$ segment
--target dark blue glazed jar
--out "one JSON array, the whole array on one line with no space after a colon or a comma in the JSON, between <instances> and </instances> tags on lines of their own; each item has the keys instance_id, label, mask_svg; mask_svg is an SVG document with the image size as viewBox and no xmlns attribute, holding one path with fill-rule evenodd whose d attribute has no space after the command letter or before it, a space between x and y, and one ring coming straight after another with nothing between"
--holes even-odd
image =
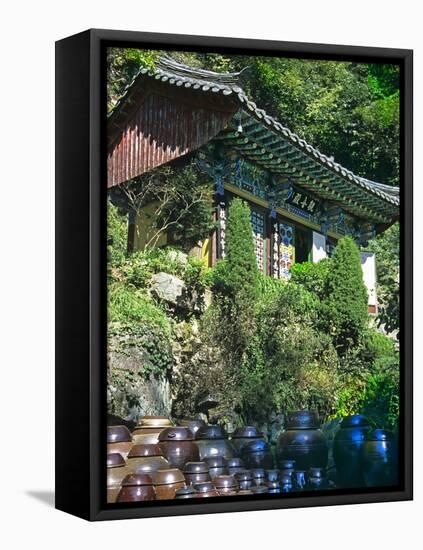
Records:
<instances>
[{"instance_id":1,"label":"dark blue glazed jar","mask_svg":"<svg viewBox=\"0 0 423 550\"><path fill-rule=\"evenodd\" d=\"M366 434L370 427L366 418L362 415L357 414L345 417L340 424L340 428L334 438L333 453L335 463L337 471L337 486L342 488L351 487L361 487L365 486L362 472L361 457L361 452Z\"/></svg>"},{"instance_id":2,"label":"dark blue glazed jar","mask_svg":"<svg viewBox=\"0 0 423 550\"><path fill-rule=\"evenodd\" d=\"M393 434L386 430L376 429L367 432L361 452L361 460L363 475L366 486L371 487L376 487L394 485L398 483L397 454L397 446Z\"/></svg>"}]
</instances>

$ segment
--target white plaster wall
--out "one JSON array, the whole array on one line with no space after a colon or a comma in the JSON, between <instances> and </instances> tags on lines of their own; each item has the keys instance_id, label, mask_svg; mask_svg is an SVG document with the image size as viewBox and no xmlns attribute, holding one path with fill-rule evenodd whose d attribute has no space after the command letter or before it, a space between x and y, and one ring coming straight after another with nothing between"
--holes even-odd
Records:
<instances>
[{"instance_id":1,"label":"white plaster wall","mask_svg":"<svg viewBox=\"0 0 423 550\"><path fill-rule=\"evenodd\" d=\"M317 232L313 231L312 234L313 239L312 250L312 261L315 263L327 257L326 250L326 240L325 236Z\"/></svg>"},{"instance_id":2,"label":"white plaster wall","mask_svg":"<svg viewBox=\"0 0 423 550\"><path fill-rule=\"evenodd\" d=\"M376 255L372 252L361 252L361 262L363 273L363 278L368 291L368 304L377 307L377 300L376 285L377 281L376 272Z\"/></svg>"}]
</instances>

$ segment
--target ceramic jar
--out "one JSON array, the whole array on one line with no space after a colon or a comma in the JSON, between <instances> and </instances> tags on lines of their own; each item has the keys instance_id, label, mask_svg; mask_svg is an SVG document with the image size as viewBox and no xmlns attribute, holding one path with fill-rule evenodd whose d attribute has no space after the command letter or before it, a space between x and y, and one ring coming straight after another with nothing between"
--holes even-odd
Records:
<instances>
[{"instance_id":1,"label":"ceramic jar","mask_svg":"<svg viewBox=\"0 0 423 550\"><path fill-rule=\"evenodd\" d=\"M158 444L139 444L133 446L128 455L127 465L133 473L149 473L161 469L169 468L169 463L164 456Z\"/></svg>"},{"instance_id":2,"label":"ceramic jar","mask_svg":"<svg viewBox=\"0 0 423 550\"><path fill-rule=\"evenodd\" d=\"M307 470L311 467L317 467L326 468L328 457L328 448L325 436L319 428L319 422L316 414L309 411L300 411L291 413L286 417L285 430L279 437L277 444L277 459L279 467L281 467L281 461L288 459L295 460L296 468L300 470Z\"/></svg>"},{"instance_id":3,"label":"ceramic jar","mask_svg":"<svg viewBox=\"0 0 423 550\"><path fill-rule=\"evenodd\" d=\"M204 462L187 462L184 467L183 471L187 485L201 483L211 481L211 478L209 473L209 469L208 465Z\"/></svg>"},{"instance_id":4,"label":"ceramic jar","mask_svg":"<svg viewBox=\"0 0 423 550\"><path fill-rule=\"evenodd\" d=\"M155 500L156 498L156 494L153 486L151 477L147 474L129 474L122 480L122 487L118 495L116 502L137 502Z\"/></svg>"},{"instance_id":5,"label":"ceramic jar","mask_svg":"<svg viewBox=\"0 0 423 550\"><path fill-rule=\"evenodd\" d=\"M171 468L154 471L150 474L153 482L157 500L175 499L176 495L176 491L181 488L185 487L185 479L182 472L176 468Z\"/></svg>"},{"instance_id":6,"label":"ceramic jar","mask_svg":"<svg viewBox=\"0 0 423 550\"><path fill-rule=\"evenodd\" d=\"M326 476L326 471L321 468L310 468L308 475L308 488L315 490L321 490L330 488L329 482Z\"/></svg>"},{"instance_id":7,"label":"ceramic jar","mask_svg":"<svg viewBox=\"0 0 423 550\"><path fill-rule=\"evenodd\" d=\"M266 480L265 470L262 468L258 468L256 469L252 469L251 472L253 477L253 481L255 486L259 486L264 484Z\"/></svg>"},{"instance_id":8,"label":"ceramic jar","mask_svg":"<svg viewBox=\"0 0 423 550\"><path fill-rule=\"evenodd\" d=\"M173 425L171 421L164 416L145 416L140 418L138 423L133 432L133 440L134 444L145 444L158 443L158 437L161 431Z\"/></svg>"},{"instance_id":9,"label":"ceramic jar","mask_svg":"<svg viewBox=\"0 0 423 550\"><path fill-rule=\"evenodd\" d=\"M116 499L121 488L122 481L130 472L129 468L127 467L124 459L120 453L111 453L107 455L107 502L112 503L116 502Z\"/></svg>"},{"instance_id":10,"label":"ceramic jar","mask_svg":"<svg viewBox=\"0 0 423 550\"><path fill-rule=\"evenodd\" d=\"M253 484L253 476L251 471L247 470L243 470L243 471L236 473L234 476L236 480L240 490L249 490L252 488Z\"/></svg>"},{"instance_id":11,"label":"ceramic jar","mask_svg":"<svg viewBox=\"0 0 423 550\"><path fill-rule=\"evenodd\" d=\"M256 440L251 440L242 446L241 451L241 456L245 466L248 469L258 469L256 468L271 469L274 465L273 456L271 450L270 445L263 440L255 439Z\"/></svg>"},{"instance_id":12,"label":"ceramic jar","mask_svg":"<svg viewBox=\"0 0 423 550\"><path fill-rule=\"evenodd\" d=\"M125 460L132 446L132 437L130 432L126 426L122 425L115 426L107 426L107 453L120 453Z\"/></svg>"},{"instance_id":13,"label":"ceramic jar","mask_svg":"<svg viewBox=\"0 0 423 550\"><path fill-rule=\"evenodd\" d=\"M200 428L203 428L207 425L203 420L199 419L184 419L179 422L180 427L181 426L186 427L190 429L194 436Z\"/></svg>"},{"instance_id":14,"label":"ceramic jar","mask_svg":"<svg viewBox=\"0 0 423 550\"><path fill-rule=\"evenodd\" d=\"M240 458L236 457L234 458L228 459L227 464L228 471L230 475L233 475L240 471L245 470L243 461Z\"/></svg>"},{"instance_id":15,"label":"ceramic jar","mask_svg":"<svg viewBox=\"0 0 423 550\"><path fill-rule=\"evenodd\" d=\"M236 429L231 435L231 442L237 454L240 454L242 446L250 441L255 440L263 439L263 434L254 426L244 426Z\"/></svg>"},{"instance_id":16,"label":"ceramic jar","mask_svg":"<svg viewBox=\"0 0 423 550\"><path fill-rule=\"evenodd\" d=\"M336 473L337 485L340 487L364 487L364 482L361 464L361 452L366 434L369 429L369 425L367 419L361 415L353 415L344 418L340 424L340 428L334 437L333 450L333 455L336 467L337 475Z\"/></svg>"},{"instance_id":17,"label":"ceramic jar","mask_svg":"<svg viewBox=\"0 0 423 550\"><path fill-rule=\"evenodd\" d=\"M366 486L370 487L381 486L395 485L398 479L397 460L397 446L392 433L386 430L379 429L375 429L367 432L361 451L361 460L363 476Z\"/></svg>"},{"instance_id":18,"label":"ceramic jar","mask_svg":"<svg viewBox=\"0 0 423 550\"><path fill-rule=\"evenodd\" d=\"M280 471L277 469L272 469L268 470L265 470L266 482L271 481L278 481L280 478Z\"/></svg>"},{"instance_id":19,"label":"ceramic jar","mask_svg":"<svg viewBox=\"0 0 423 550\"><path fill-rule=\"evenodd\" d=\"M267 485L262 484L264 485L254 486L251 489L252 494L267 494L269 491Z\"/></svg>"},{"instance_id":20,"label":"ceramic jar","mask_svg":"<svg viewBox=\"0 0 423 550\"><path fill-rule=\"evenodd\" d=\"M293 484L295 489L298 490L304 490L307 486L308 481L307 476L305 471L301 470L295 470L294 474L290 477L293 478Z\"/></svg>"},{"instance_id":21,"label":"ceramic jar","mask_svg":"<svg viewBox=\"0 0 423 550\"><path fill-rule=\"evenodd\" d=\"M208 457L204 459L209 468L209 473L212 480L219 475L225 475L230 474L227 467L227 463L226 459L222 456L217 456L215 457Z\"/></svg>"},{"instance_id":22,"label":"ceramic jar","mask_svg":"<svg viewBox=\"0 0 423 550\"><path fill-rule=\"evenodd\" d=\"M234 456L234 450L231 444L228 440L225 432L223 428L217 425L209 425L198 430L195 437L196 443L198 447L200 456L200 461L210 457L221 456L228 460Z\"/></svg>"},{"instance_id":23,"label":"ceramic jar","mask_svg":"<svg viewBox=\"0 0 423 550\"><path fill-rule=\"evenodd\" d=\"M281 485L279 480L273 480L271 481L267 481L266 484L268 491L269 494L274 494L281 493Z\"/></svg>"},{"instance_id":24,"label":"ceramic jar","mask_svg":"<svg viewBox=\"0 0 423 550\"><path fill-rule=\"evenodd\" d=\"M192 487L196 490L198 499L199 498L201 498L216 497L221 495L219 493L212 482L205 482L203 483L196 484Z\"/></svg>"},{"instance_id":25,"label":"ceramic jar","mask_svg":"<svg viewBox=\"0 0 423 550\"><path fill-rule=\"evenodd\" d=\"M292 492L294 489L294 485L292 476L289 474L283 474L281 475L280 484L281 492L285 493L288 492Z\"/></svg>"},{"instance_id":26,"label":"ceramic jar","mask_svg":"<svg viewBox=\"0 0 423 550\"><path fill-rule=\"evenodd\" d=\"M229 495L237 492L238 488L238 484L234 476L228 475L221 475L214 478L213 483L216 489L220 495Z\"/></svg>"},{"instance_id":27,"label":"ceramic jar","mask_svg":"<svg viewBox=\"0 0 423 550\"><path fill-rule=\"evenodd\" d=\"M194 462L200 460L199 451L194 439L192 432L187 428L183 427L170 427L172 428L167 428L160 432L159 439L159 446L171 466L182 470L186 462Z\"/></svg>"},{"instance_id":28,"label":"ceramic jar","mask_svg":"<svg viewBox=\"0 0 423 550\"><path fill-rule=\"evenodd\" d=\"M196 498L197 496L197 491L190 485L191 486L181 488L176 491L175 498L178 499L187 499Z\"/></svg>"}]
</instances>

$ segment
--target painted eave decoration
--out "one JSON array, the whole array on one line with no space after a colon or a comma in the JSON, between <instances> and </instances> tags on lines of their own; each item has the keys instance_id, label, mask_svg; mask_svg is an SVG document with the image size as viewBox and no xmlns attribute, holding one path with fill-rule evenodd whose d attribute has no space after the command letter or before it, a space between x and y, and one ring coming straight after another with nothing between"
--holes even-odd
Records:
<instances>
[{"instance_id":1,"label":"painted eave decoration","mask_svg":"<svg viewBox=\"0 0 423 550\"><path fill-rule=\"evenodd\" d=\"M239 85L240 73L217 73L187 66L168 58L161 58L154 70L144 68L140 70L108 116L109 129L112 137L109 143L108 160L108 186L112 187L183 155L199 149L211 141L218 142L271 173L275 184L286 184L287 179L327 201L335 204L351 214L379 225L391 224L399 218L399 188L371 181L356 175L321 152L284 126L251 101ZM148 103L148 111L139 110Z\"/></svg>"}]
</instances>

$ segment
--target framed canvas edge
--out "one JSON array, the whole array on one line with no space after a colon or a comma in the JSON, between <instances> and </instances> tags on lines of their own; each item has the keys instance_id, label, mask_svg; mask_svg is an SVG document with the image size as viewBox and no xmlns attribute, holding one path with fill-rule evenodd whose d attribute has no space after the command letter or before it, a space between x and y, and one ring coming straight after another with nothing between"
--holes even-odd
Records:
<instances>
[{"instance_id":1,"label":"framed canvas edge","mask_svg":"<svg viewBox=\"0 0 423 550\"><path fill-rule=\"evenodd\" d=\"M89 487L85 496L89 503L89 512L73 513L90 520L102 520L196 514L292 508L297 507L324 506L411 500L413 496L412 485L412 322L412 99L412 50L355 46L345 46L231 38L92 29L88 32L90 39L89 54L90 60L89 130L90 158L87 173L89 177L89 329L89 404L86 412L89 425L89 443L85 450L89 460ZM389 492L377 491L368 493L298 497L286 499L264 500L259 499L231 502L213 502L201 504L168 504L117 509L102 508L101 485L106 470L102 466L102 454L101 449L105 434L105 411L101 409L103 385L101 369L104 365L104 337L102 333L100 319L105 307L103 288L99 283L104 264L101 254L101 243L105 236L99 197L104 197L102 188L101 145L105 132L104 122L101 118L101 46L107 42L142 44L150 46L195 47L273 51L282 54L288 52L306 55L392 59L402 63L404 73L402 103L402 122L404 126L402 133L401 248L402 263L401 270L401 298L403 306L401 310L402 380L403 448L403 462L404 482L402 490Z\"/></svg>"}]
</instances>

